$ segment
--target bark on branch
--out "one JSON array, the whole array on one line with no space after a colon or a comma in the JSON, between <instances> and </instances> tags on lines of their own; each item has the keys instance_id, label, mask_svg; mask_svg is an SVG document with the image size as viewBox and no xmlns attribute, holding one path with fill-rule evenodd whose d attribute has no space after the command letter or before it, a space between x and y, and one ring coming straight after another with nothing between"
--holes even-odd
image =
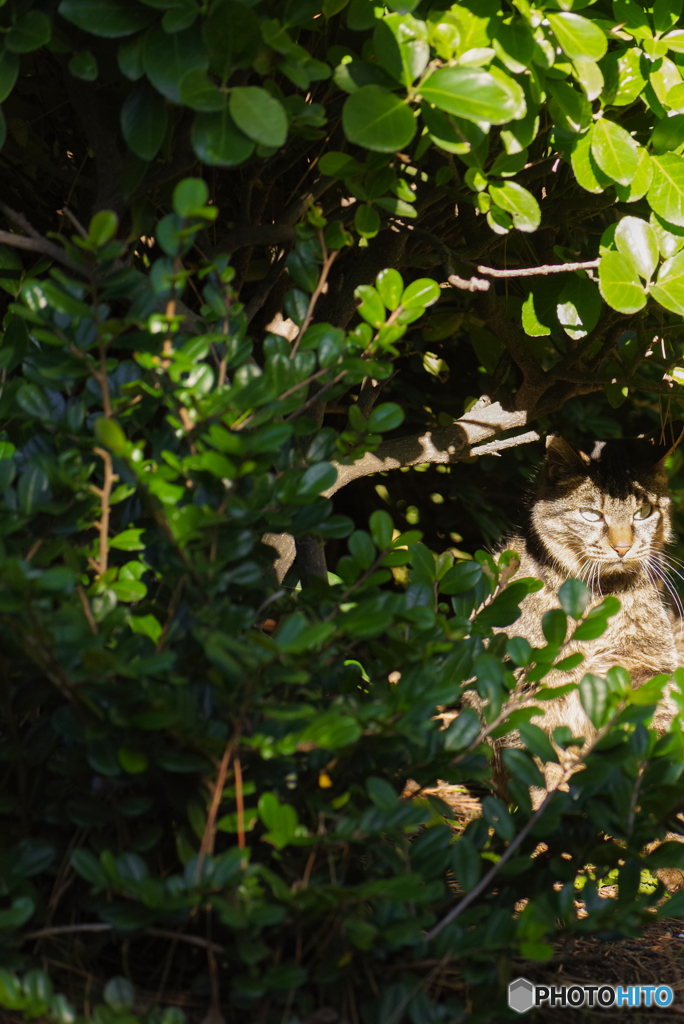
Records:
<instances>
[{"instance_id":1,"label":"bark on branch","mask_svg":"<svg viewBox=\"0 0 684 1024\"><path fill-rule=\"evenodd\" d=\"M337 465L338 477L336 483L324 494L327 498L356 478L376 473L424 463L454 463L469 455L471 446L497 433L526 425L529 414L526 410L514 411L505 410L499 402L491 403L489 396L482 396L473 408L451 426L439 428L419 436L414 435L385 441L372 453L366 453L361 459L350 465Z\"/></svg>"},{"instance_id":2,"label":"bark on branch","mask_svg":"<svg viewBox=\"0 0 684 1024\"><path fill-rule=\"evenodd\" d=\"M561 264L545 265L529 268L519 268L507 269L491 268L484 266L477 266L478 272L497 278L509 278L535 276L544 276L552 274L597 268L600 263L600 258L591 261Z\"/></svg>"}]
</instances>

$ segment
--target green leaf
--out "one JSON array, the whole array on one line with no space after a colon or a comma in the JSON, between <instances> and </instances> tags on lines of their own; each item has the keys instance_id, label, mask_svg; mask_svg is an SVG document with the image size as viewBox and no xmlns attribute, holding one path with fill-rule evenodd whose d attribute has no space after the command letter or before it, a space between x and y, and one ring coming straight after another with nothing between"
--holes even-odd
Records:
<instances>
[{"instance_id":1,"label":"green leaf","mask_svg":"<svg viewBox=\"0 0 684 1024\"><path fill-rule=\"evenodd\" d=\"M16 402L20 407L28 416L42 420L49 421L52 417L52 412L47 399L43 391L35 384L24 381L20 386L16 394Z\"/></svg>"},{"instance_id":2,"label":"green leaf","mask_svg":"<svg viewBox=\"0 0 684 1024\"><path fill-rule=\"evenodd\" d=\"M421 97L439 109L477 123L504 124L519 113L520 104L519 87L516 82L504 75L497 77L478 68L461 66L437 69L420 87Z\"/></svg>"},{"instance_id":3,"label":"green leaf","mask_svg":"<svg viewBox=\"0 0 684 1024\"><path fill-rule=\"evenodd\" d=\"M300 497L307 496L314 496L334 485L337 479L337 470L331 463L323 461L316 463L308 468L304 473L301 479L297 492Z\"/></svg>"},{"instance_id":4,"label":"green leaf","mask_svg":"<svg viewBox=\"0 0 684 1024\"><path fill-rule=\"evenodd\" d=\"M476 848L467 836L462 836L457 839L452 848L451 861L451 866L454 876L466 893L472 890L477 884L480 878L481 870L481 862L479 854Z\"/></svg>"},{"instance_id":5,"label":"green leaf","mask_svg":"<svg viewBox=\"0 0 684 1024\"><path fill-rule=\"evenodd\" d=\"M625 129L605 118L599 118L594 125L591 146L591 152L599 167L610 179L623 185L628 185L634 179L637 170L639 149L638 145Z\"/></svg>"},{"instance_id":6,"label":"green leaf","mask_svg":"<svg viewBox=\"0 0 684 1024\"><path fill-rule=\"evenodd\" d=\"M559 648L565 640L567 631L567 618L565 612L558 609L552 609L544 614L542 620L542 629L547 643Z\"/></svg>"},{"instance_id":7,"label":"green leaf","mask_svg":"<svg viewBox=\"0 0 684 1024\"><path fill-rule=\"evenodd\" d=\"M361 728L354 718L332 710L321 715L304 730L300 737L300 743L311 743L323 749L336 749L348 746L356 742L361 737Z\"/></svg>"},{"instance_id":8,"label":"green leaf","mask_svg":"<svg viewBox=\"0 0 684 1024\"><path fill-rule=\"evenodd\" d=\"M122 133L130 149L143 160L150 161L157 155L164 139L168 125L168 109L164 98L146 82L141 82L130 92L121 109L121 121Z\"/></svg>"},{"instance_id":9,"label":"green leaf","mask_svg":"<svg viewBox=\"0 0 684 1024\"><path fill-rule=\"evenodd\" d=\"M175 103L180 103L180 82L188 71L196 69L206 69L209 64L208 54L198 29L193 28L183 32L167 33L158 28L152 29L146 34L143 51L143 63L145 71L152 85L165 97Z\"/></svg>"},{"instance_id":10,"label":"green leaf","mask_svg":"<svg viewBox=\"0 0 684 1024\"><path fill-rule=\"evenodd\" d=\"M634 313L643 308L646 303L646 295L642 285L636 268L632 262L620 253L608 252L603 255L599 268L599 290L605 301L613 308L624 313Z\"/></svg>"},{"instance_id":11,"label":"green leaf","mask_svg":"<svg viewBox=\"0 0 684 1024\"><path fill-rule=\"evenodd\" d=\"M546 16L559 44L567 56L577 61L598 61L604 56L607 50L607 38L601 28L593 21L572 12L564 11L557 13L548 11Z\"/></svg>"},{"instance_id":12,"label":"green leaf","mask_svg":"<svg viewBox=\"0 0 684 1024\"><path fill-rule=\"evenodd\" d=\"M278 849L282 849L288 845L297 837L298 821L295 808L288 804L281 804L276 794L266 792L261 795L258 806L259 816L269 832L263 838Z\"/></svg>"},{"instance_id":13,"label":"green leaf","mask_svg":"<svg viewBox=\"0 0 684 1024\"><path fill-rule=\"evenodd\" d=\"M380 217L377 211L369 204L360 204L357 208L354 219L354 226L358 233L364 238L373 238L378 234L381 224Z\"/></svg>"},{"instance_id":14,"label":"green leaf","mask_svg":"<svg viewBox=\"0 0 684 1024\"><path fill-rule=\"evenodd\" d=\"M227 106L228 98L212 81L205 70L197 67L186 72L180 80L179 89L180 99L183 105L193 110L214 112L223 110Z\"/></svg>"},{"instance_id":15,"label":"green leaf","mask_svg":"<svg viewBox=\"0 0 684 1024\"><path fill-rule=\"evenodd\" d=\"M369 526L372 538L377 547L381 551L390 547L392 542L393 528L393 522L391 516L383 510L375 510L371 515L369 521Z\"/></svg>"},{"instance_id":16,"label":"green leaf","mask_svg":"<svg viewBox=\"0 0 684 1024\"><path fill-rule=\"evenodd\" d=\"M533 652L530 644L525 638L516 636L508 639L506 645L506 652L516 665L520 667L524 667L532 663L533 657Z\"/></svg>"},{"instance_id":17,"label":"green leaf","mask_svg":"<svg viewBox=\"0 0 684 1024\"><path fill-rule=\"evenodd\" d=\"M103 997L106 1003L115 1013L122 1014L131 1009L135 1000L135 991L130 981L124 977L116 977L108 981L104 988Z\"/></svg>"},{"instance_id":18,"label":"green leaf","mask_svg":"<svg viewBox=\"0 0 684 1024\"><path fill-rule=\"evenodd\" d=\"M591 599L591 592L585 584L577 579L569 579L559 589L558 595L561 606L566 613L576 620L582 618Z\"/></svg>"},{"instance_id":19,"label":"green leaf","mask_svg":"<svg viewBox=\"0 0 684 1024\"><path fill-rule=\"evenodd\" d=\"M654 173L652 183L648 191L648 201L653 211L667 221L679 227L684 227L684 157L671 153L662 154L651 158Z\"/></svg>"},{"instance_id":20,"label":"green leaf","mask_svg":"<svg viewBox=\"0 0 684 1024\"><path fill-rule=\"evenodd\" d=\"M235 68L248 68L256 58L261 42L259 18L246 4L229 0L222 0L222 2L211 4L211 12L204 22L203 37L210 56L210 67L222 82L228 80Z\"/></svg>"},{"instance_id":21,"label":"green leaf","mask_svg":"<svg viewBox=\"0 0 684 1024\"><path fill-rule=\"evenodd\" d=\"M581 703L591 722L596 728L600 728L607 720L610 710L608 700L610 690L605 680L595 675L587 673L580 682L579 691Z\"/></svg>"},{"instance_id":22,"label":"green leaf","mask_svg":"<svg viewBox=\"0 0 684 1024\"><path fill-rule=\"evenodd\" d=\"M92 885L102 889L107 889L110 884L109 878L101 865L99 860L88 850L82 848L73 851L70 856L69 860L72 867L77 874Z\"/></svg>"},{"instance_id":23,"label":"green leaf","mask_svg":"<svg viewBox=\"0 0 684 1024\"><path fill-rule=\"evenodd\" d=\"M119 38L144 30L155 18L154 12L138 4L131 3L126 0L62 0L58 9L60 15L79 28L98 36L108 38Z\"/></svg>"},{"instance_id":24,"label":"green leaf","mask_svg":"<svg viewBox=\"0 0 684 1024\"><path fill-rule=\"evenodd\" d=\"M115 549L127 551L144 550L146 545L140 539L144 529L140 528L132 528L124 531L115 537L110 539L108 546Z\"/></svg>"},{"instance_id":25,"label":"green leaf","mask_svg":"<svg viewBox=\"0 0 684 1024\"><path fill-rule=\"evenodd\" d=\"M121 44L117 50L117 63L122 74L131 81L138 81L144 74L144 69L142 60L143 54L143 50L144 36L140 35L133 39Z\"/></svg>"},{"instance_id":26,"label":"green leaf","mask_svg":"<svg viewBox=\"0 0 684 1024\"><path fill-rule=\"evenodd\" d=\"M440 592L446 595L455 595L471 589L482 579L482 569L478 562L468 560L459 562L448 570L440 582Z\"/></svg>"},{"instance_id":27,"label":"green leaf","mask_svg":"<svg viewBox=\"0 0 684 1024\"><path fill-rule=\"evenodd\" d=\"M68 67L70 74L74 77L86 81L95 81L98 76L98 67L96 59L90 51L80 51L71 58Z\"/></svg>"},{"instance_id":28,"label":"green leaf","mask_svg":"<svg viewBox=\"0 0 684 1024\"><path fill-rule=\"evenodd\" d=\"M406 147L415 134L416 123L410 108L392 93L378 85L368 85L362 87L348 97L343 107L342 120L345 134L349 141L370 150L381 152L395 152Z\"/></svg>"},{"instance_id":29,"label":"green leaf","mask_svg":"<svg viewBox=\"0 0 684 1024\"><path fill-rule=\"evenodd\" d=\"M600 295L596 287L586 276L576 273L566 275L566 281L561 290L558 297L557 312L558 321L568 336L575 340L583 337L597 325L602 306Z\"/></svg>"},{"instance_id":30,"label":"green leaf","mask_svg":"<svg viewBox=\"0 0 684 1024\"><path fill-rule=\"evenodd\" d=\"M142 583L135 580L120 579L110 585L116 595L119 601L128 603L140 601L147 595L147 587Z\"/></svg>"},{"instance_id":31,"label":"green leaf","mask_svg":"<svg viewBox=\"0 0 684 1024\"><path fill-rule=\"evenodd\" d=\"M32 52L49 42L51 37L52 23L47 14L38 10L30 10L20 16L4 37L4 44L7 50L17 54Z\"/></svg>"},{"instance_id":32,"label":"green leaf","mask_svg":"<svg viewBox=\"0 0 684 1024\"><path fill-rule=\"evenodd\" d=\"M13 89L17 79L20 65L20 61L18 56L3 48L0 52L0 102L2 102L9 96Z\"/></svg>"},{"instance_id":33,"label":"green leaf","mask_svg":"<svg viewBox=\"0 0 684 1024\"><path fill-rule=\"evenodd\" d=\"M534 284L522 307L522 322L525 332L529 335L535 337L546 336L560 329L557 312L559 297L564 285L560 275L550 275Z\"/></svg>"},{"instance_id":34,"label":"green leaf","mask_svg":"<svg viewBox=\"0 0 684 1024\"><path fill-rule=\"evenodd\" d=\"M513 181L507 181L500 185L490 184L489 193L494 203L501 209L511 214L514 226L519 230L525 232L534 232L539 226L541 218L541 212L536 199L529 191Z\"/></svg>"},{"instance_id":35,"label":"green leaf","mask_svg":"<svg viewBox=\"0 0 684 1024\"><path fill-rule=\"evenodd\" d=\"M43 502L48 500L49 490L49 480L44 470L36 466L31 466L20 475L18 486L18 500L21 511L27 515L32 514Z\"/></svg>"},{"instance_id":36,"label":"green leaf","mask_svg":"<svg viewBox=\"0 0 684 1024\"><path fill-rule=\"evenodd\" d=\"M18 929L30 919L35 910L35 905L33 900L28 897L20 897L13 900L10 908L0 910L0 931L6 931Z\"/></svg>"},{"instance_id":37,"label":"green leaf","mask_svg":"<svg viewBox=\"0 0 684 1024\"><path fill-rule=\"evenodd\" d=\"M230 94L229 109L234 122L243 133L256 142L269 147L279 148L286 142L288 126L287 116L281 104L263 88L252 86L233 88Z\"/></svg>"},{"instance_id":38,"label":"green leaf","mask_svg":"<svg viewBox=\"0 0 684 1024\"><path fill-rule=\"evenodd\" d=\"M372 802L381 809L387 811L391 811L395 809L399 806L399 798L393 787L384 779L377 777L371 776L366 779L366 790Z\"/></svg>"},{"instance_id":39,"label":"green leaf","mask_svg":"<svg viewBox=\"0 0 684 1024\"><path fill-rule=\"evenodd\" d=\"M558 757L546 733L538 726L529 722L520 724L519 729L520 735L525 745L533 755L537 757L544 763L553 762L558 763Z\"/></svg>"},{"instance_id":40,"label":"green leaf","mask_svg":"<svg viewBox=\"0 0 684 1024\"><path fill-rule=\"evenodd\" d=\"M367 430L373 433L383 433L395 429L403 422L404 416L404 411L398 404L390 402L380 404L380 405L373 409L367 421Z\"/></svg>"},{"instance_id":41,"label":"green leaf","mask_svg":"<svg viewBox=\"0 0 684 1024\"><path fill-rule=\"evenodd\" d=\"M651 135L650 143L655 154L661 154L678 149L684 142L684 112L674 116L666 117L657 123Z\"/></svg>"},{"instance_id":42,"label":"green leaf","mask_svg":"<svg viewBox=\"0 0 684 1024\"><path fill-rule=\"evenodd\" d=\"M625 216L619 222L615 231L614 240L619 252L633 263L642 278L649 282L658 264L659 256L657 240L654 232L650 225L642 219L630 216Z\"/></svg>"},{"instance_id":43,"label":"green leaf","mask_svg":"<svg viewBox=\"0 0 684 1024\"><path fill-rule=\"evenodd\" d=\"M192 131L192 143L194 151L203 162L211 166L232 167L240 165L251 156L255 148L255 143L244 134L235 124L227 108L220 112L212 113L202 112L195 115Z\"/></svg>"},{"instance_id":44,"label":"green leaf","mask_svg":"<svg viewBox=\"0 0 684 1024\"><path fill-rule=\"evenodd\" d=\"M482 727L479 717L473 709L465 707L450 724L446 732L444 741L445 751L458 751L470 746L478 736Z\"/></svg>"},{"instance_id":45,"label":"green leaf","mask_svg":"<svg viewBox=\"0 0 684 1024\"><path fill-rule=\"evenodd\" d=\"M330 151L323 154L318 164L318 168L322 174L332 177L342 179L361 173L361 165L352 157L348 154L335 151Z\"/></svg>"},{"instance_id":46,"label":"green leaf","mask_svg":"<svg viewBox=\"0 0 684 1024\"><path fill-rule=\"evenodd\" d=\"M659 272L657 282L651 289L651 295L665 308L679 315L684 315L684 253L680 252L663 263Z\"/></svg>"},{"instance_id":47,"label":"green leaf","mask_svg":"<svg viewBox=\"0 0 684 1024\"><path fill-rule=\"evenodd\" d=\"M149 614L144 616L129 616L128 623L132 632L148 636L156 646L162 633L162 626L154 615Z\"/></svg>"},{"instance_id":48,"label":"green leaf","mask_svg":"<svg viewBox=\"0 0 684 1024\"><path fill-rule=\"evenodd\" d=\"M482 801L482 812L483 816L488 823L503 840L508 841L513 839L515 835L515 826L512 817L502 801L492 796L486 796Z\"/></svg>"},{"instance_id":49,"label":"green leaf","mask_svg":"<svg viewBox=\"0 0 684 1024\"><path fill-rule=\"evenodd\" d=\"M362 318L375 327L380 327L385 323L386 315L385 308L376 289L368 285L361 285L355 289L354 296L361 301L358 311Z\"/></svg>"},{"instance_id":50,"label":"green leaf","mask_svg":"<svg viewBox=\"0 0 684 1024\"><path fill-rule=\"evenodd\" d=\"M101 416L96 419L94 424L96 436L100 442L112 451L118 454L124 451L127 443L125 433L115 420L107 418Z\"/></svg>"},{"instance_id":51,"label":"green leaf","mask_svg":"<svg viewBox=\"0 0 684 1024\"><path fill-rule=\"evenodd\" d=\"M143 773L147 770L149 763L147 756L142 752L128 748L122 747L116 753L121 766L126 773L134 775Z\"/></svg>"},{"instance_id":52,"label":"green leaf","mask_svg":"<svg viewBox=\"0 0 684 1024\"><path fill-rule=\"evenodd\" d=\"M594 130L592 125L588 132L578 137L571 152L571 164L578 183L586 190L594 194L600 194L607 185L611 184L611 180L599 167L591 151L591 144ZM649 157L645 150L640 151Z\"/></svg>"},{"instance_id":53,"label":"green leaf","mask_svg":"<svg viewBox=\"0 0 684 1024\"><path fill-rule=\"evenodd\" d=\"M185 178L175 186L173 194L173 209L180 217L189 217L206 204L209 197L208 185L200 178Z\"/></svg>"},{"instance_id":54,"label":"green leaf","mask_svg":"<svg viewBox=\"0 0 684 1024\"><path fill-rule=\"evenodd\" d=\"M118 217L112 210L101 210L94 215L90 222L88 230L88 240L96 246L100 248L113 238L118 228Z\"/></svg>"},{"instance_id":55,"label":"green leaf","mask_svg":"<svg viewBox=\"0 0 684 1024\"><path fill-rule=\"evenodd\" d=\"M376 287L379 295L386 308L392 311L396 309L400 303L404 287L402 278L399 272L393 268L388 268L380 272L376 278Z\"/></svg>"},{"instance_id":56,"label":"green leaf","mask_svg":"<svg viewBox=\"0 0 684 1024\"><path fill-rule=\"evenodd\" d=\"M546 88L549 94L549 112L560 129L576 133L582 132L590 126L592 118L592 109L584 94L576 90L566 81L547 79Z\"/></svg>"},{"instance_id":57,"label":"green leaf","mask_svg":"<svg viewBox=\"0 0 684 1024\"><path fill-rule=\"evenodd\" d=\"M404 290L401 297L401 304L404 309L411 310L423 309L433 304L439 299L441 292L437 282L429 278L420 278L407 286Z\"/></svg>"},{"instance_id":58,"label":"green leaf","mask_svg":"<svg viewBox=\"0 0 684 1024\"><path fill-rule=\"evenodd\" d=\"M523 750L511 748L503 750L503 761L512 778L519 780L526 787L537 787L544 788L545 784L544 777L535 763Z\"/></svg>"}]
</instances>

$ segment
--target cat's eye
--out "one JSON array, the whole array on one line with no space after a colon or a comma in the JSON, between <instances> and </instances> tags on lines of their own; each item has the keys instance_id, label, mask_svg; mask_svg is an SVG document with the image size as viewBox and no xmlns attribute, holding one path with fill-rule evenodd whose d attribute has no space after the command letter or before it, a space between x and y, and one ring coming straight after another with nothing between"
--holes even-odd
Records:
<instances>
[{"instance_id":1,"label":"cat's eye","mask_svg":"<svg viewBox=\"0 0 684 1024\"><path fill-rule=\"evenodd\" d=\"M634 515L634 520L642 520L646 519L650 517L653 511L653 507L649 504L645 504L639 508Z\"/></svg>"},{"instance_id":2,"label":"cat's eye","mask_svg":"<svg viewBox=\"0 0 684 1024\"><path fill-rule=\"evenodd\" d=\"M583 518L588 521L593 522L597 522L603 519L603 516L601 512L597 510L589 508L583 508L579 510Z\"/></svg>"}]
</instances>

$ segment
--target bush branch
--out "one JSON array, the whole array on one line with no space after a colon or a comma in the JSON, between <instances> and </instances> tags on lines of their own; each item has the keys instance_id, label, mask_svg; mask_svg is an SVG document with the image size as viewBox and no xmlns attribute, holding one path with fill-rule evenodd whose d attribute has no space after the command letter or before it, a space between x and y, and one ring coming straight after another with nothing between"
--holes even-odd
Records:
<instances>
[{"instance_id":1,"label":"bush branch","mask_svg":"<svg viewBox=\"0 0 684 1024\"><path fill-rule=\"evenodd\" d=\"M535 276L544 276L552 274L597 268L600 263L600 258L590 261L561 264L543 265L537 267L527 268L501 269L482 266L477 267L478 272L497 278L509 278Z\"/></svg>"}]
</instances>

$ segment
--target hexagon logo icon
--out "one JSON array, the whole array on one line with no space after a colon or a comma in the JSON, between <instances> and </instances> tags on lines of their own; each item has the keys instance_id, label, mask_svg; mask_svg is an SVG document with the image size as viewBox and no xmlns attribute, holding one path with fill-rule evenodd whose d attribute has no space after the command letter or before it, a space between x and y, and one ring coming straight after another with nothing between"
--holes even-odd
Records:
<instances>
[{"instance_id":1,"label":"hexagon logo icon","mask_svg":"<svg viewBox=\"0 0 684 1024\"><path fill-rule=\"evenodd\" d=\"M527 979L519 978L510 983L508 990L508 1003L510 1008L520 1013L528 1012L534 1006L534 986Z\"/></svg>"}]
</instances>

